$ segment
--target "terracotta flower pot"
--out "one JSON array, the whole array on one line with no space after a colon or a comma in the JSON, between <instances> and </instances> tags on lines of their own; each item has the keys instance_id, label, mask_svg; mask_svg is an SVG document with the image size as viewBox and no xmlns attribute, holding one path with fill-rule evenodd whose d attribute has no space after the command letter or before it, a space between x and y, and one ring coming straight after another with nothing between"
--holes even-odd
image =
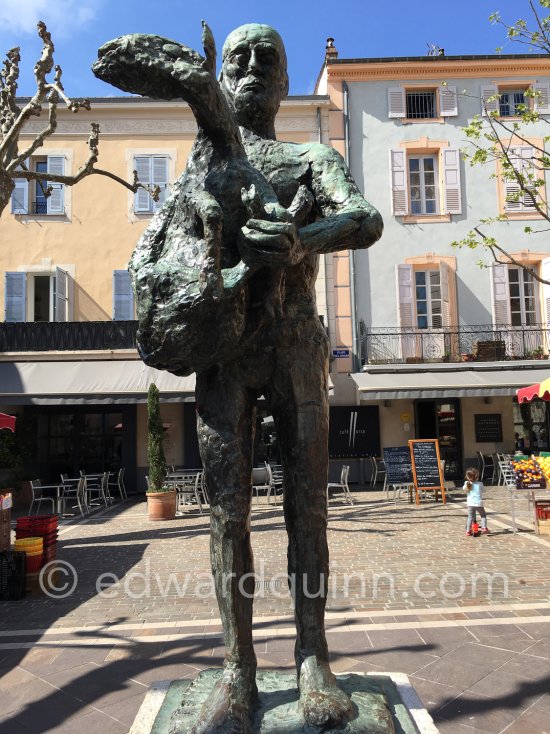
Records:
<instances>
[{"instance_id":1,"label":"terracotta flower pot","mask_svg":"<svg viewBox=\"0 0 550 734\"><path fill-rule=\"evenodd\" d=\"M176 490L167 492L147 492L148 515L149 519L154 521L161 520L169 520L175 518L176 510Z\"/></svg>"}]
</instances>

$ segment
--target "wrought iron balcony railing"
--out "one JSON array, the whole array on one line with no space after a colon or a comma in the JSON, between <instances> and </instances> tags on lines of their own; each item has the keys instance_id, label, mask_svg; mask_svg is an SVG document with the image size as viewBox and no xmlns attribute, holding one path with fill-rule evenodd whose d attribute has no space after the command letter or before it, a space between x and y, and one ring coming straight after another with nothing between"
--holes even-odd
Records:
<instances>
[{"instance_id":1,"label":"wrought iron balcony railing","mask_svg":"<svg viewBox=\"0 0 550 734\"><path fill-rule=\"evenodd\" d=\"M89 322L32 322L0 323L0 352L82 351L127 349L136 348L137 321L91 321Z\"/></svg>"},{"instance_id":2,"label":"wrought iron balcony railing","mask_svg":"<svg viewBox=\"0 0 550 734\"><path fill-rule=\"evenodd\" d=\"M550 327L548 322L526 326L498 326L490 325L452 326L441 329L407 329L387 327L360 327L361 364L417 363L430 362L493 361L524 359L548 359L550 355Z\"/></svg>"}]
</instances>

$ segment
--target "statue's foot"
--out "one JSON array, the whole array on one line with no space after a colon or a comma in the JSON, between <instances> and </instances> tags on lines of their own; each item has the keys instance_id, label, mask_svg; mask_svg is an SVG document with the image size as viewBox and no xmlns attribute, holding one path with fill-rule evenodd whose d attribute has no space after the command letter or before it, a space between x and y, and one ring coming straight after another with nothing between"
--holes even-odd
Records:
<instances>
[{"instance_id":1,"label":"statue's foot","mask_svg":"<svg viewBox=\"0 0 550 734\"><path fill-rule=\"evenodd\" d=\"M203 705L196 722L190 730L190 734L251 734L251 714L257 703L257 689L255 681L255 668L247 666L243 668L225 668L220 679Z\"/></svg>"},{"instance_id":2,"label":"statue's foot","mask_svg":"<svg viewBox=\"0 0 550 734\"><path fill-rule=\"evenodd\" d=\"M305 659L301 665L299 675L300 703L305 720L307 724L325 730L341 726L350 720L353 716L353 705L350 699L337 685L335 677L331 671L328 663L312 656Z\"/></svg>"}]
</instances>

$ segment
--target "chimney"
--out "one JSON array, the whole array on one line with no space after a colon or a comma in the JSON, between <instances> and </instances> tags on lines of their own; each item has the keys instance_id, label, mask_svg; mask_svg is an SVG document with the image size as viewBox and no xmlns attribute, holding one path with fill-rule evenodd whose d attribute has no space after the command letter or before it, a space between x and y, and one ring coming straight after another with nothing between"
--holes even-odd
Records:
<instances>
[{"instance_id":1,"label":"chimney","mask_svg":"<svg viewBox=\"0 0 550 734\"><path fill-rule=\"evenodd\" d=\"M334 44L334 38L330 37L327 40L325 51L325 59L327 62L334 59L338 59L338 52Z\"/></svg>"}]
</instances>

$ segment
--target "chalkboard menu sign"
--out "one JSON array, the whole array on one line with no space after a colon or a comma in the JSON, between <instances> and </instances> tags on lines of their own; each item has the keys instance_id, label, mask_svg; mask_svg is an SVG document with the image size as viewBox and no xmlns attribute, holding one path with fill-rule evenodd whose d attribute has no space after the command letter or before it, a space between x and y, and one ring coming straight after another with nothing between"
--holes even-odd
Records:
<instances>
[{"instance_id":1,"label":"chalkboard menu sign","mask_svg":"<svg viewBox=\"0 0 550 734\"><path fill-rule=\"evenodd\" d=\"M501 414L474 414L475 428L475 434L476 442L480 443L497 442L502 442L502 418Z\"/></svg>"},{"instance_id":2,"label":"chalkboard menu sign","mask_svg":"<svg viewBox=\"0 0 550 734\"><path fill-rule=\"evenodd\" d=\"M419 490L426 489L431 489L436 491L436 500L437 498L437 491L441 490L443 502L446 501L444 485L440 462L439 447L437 439L411 440L407 443L409 443L416 495L416 502L419 503Z\"/></svg>"},{"instance_id":3,"label":"chalkboard menu sign","mask_svg":"<svg viewBox=\"0 0 550 734\"><path fill-rule=\"evenodd\" d=\"M387 485L413 483L410 449L408 446L401 446L399 447L388 447L383 449L383 453L386 470Z\"/></svg>"}]
</instances>

